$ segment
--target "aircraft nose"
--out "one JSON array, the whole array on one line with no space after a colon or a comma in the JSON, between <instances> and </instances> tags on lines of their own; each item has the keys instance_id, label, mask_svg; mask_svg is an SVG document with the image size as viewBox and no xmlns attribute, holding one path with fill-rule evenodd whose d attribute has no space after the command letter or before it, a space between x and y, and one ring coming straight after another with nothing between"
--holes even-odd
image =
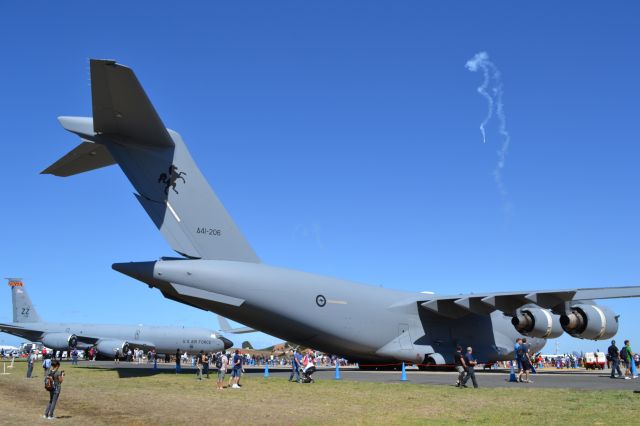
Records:
<instances>
[{"instance_id":1,"label":"aircraft nose","mask_svg":"<svg viewBox=\"0 0 640 426\"><path fill-rule=\"evenodd\" d=\"M223 342L224 346L224 350L231 348L233 346L233 342L228 339L224 337L220 336L219 339Z\"/></svg>"}]
</instances>

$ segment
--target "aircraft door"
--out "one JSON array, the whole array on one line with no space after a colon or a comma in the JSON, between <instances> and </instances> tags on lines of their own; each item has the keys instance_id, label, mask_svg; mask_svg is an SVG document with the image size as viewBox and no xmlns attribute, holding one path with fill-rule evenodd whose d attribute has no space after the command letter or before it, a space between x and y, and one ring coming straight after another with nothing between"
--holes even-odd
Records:
<instances>
[{"instance_id":1,"label":"aircraft door","mask_svg":"<svg viewBox=\"0 0 640 426\"><path fill-rule=\"evenodd\" d=\"M398 337L399 342L400 344L400 348L404 350L406 349L407 350L412 348L412 344L409 332L409 325L407 324L399 324Z\"/></svg>"}]
</instances>

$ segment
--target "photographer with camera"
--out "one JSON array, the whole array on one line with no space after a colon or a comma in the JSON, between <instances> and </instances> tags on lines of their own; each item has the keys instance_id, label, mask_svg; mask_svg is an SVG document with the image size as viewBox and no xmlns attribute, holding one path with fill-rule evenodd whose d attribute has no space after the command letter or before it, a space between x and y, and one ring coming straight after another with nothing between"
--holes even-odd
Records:
<instances>
[{"instance_id":1,"label":"photographer with camera","mask_svg":"<svg viewBox=\"0 0 640 426\"><path fill-rule=\"evenodd\" d=\"M45 377L45 388L50 394L50 399L44 414L42 418L53 419L54 417L54 412L61 389L61 385L64 379L65 374L64 370L59 370L60 362L54 359L51 363L51 367Z\"/></svg>"}]
</instances>

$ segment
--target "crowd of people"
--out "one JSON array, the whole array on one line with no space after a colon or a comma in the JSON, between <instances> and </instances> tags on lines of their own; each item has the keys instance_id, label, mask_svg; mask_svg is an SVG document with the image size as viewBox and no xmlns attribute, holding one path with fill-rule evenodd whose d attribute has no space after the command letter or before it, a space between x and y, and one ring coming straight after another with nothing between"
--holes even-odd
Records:
<instances>
[{"instance_id":1,"label":"crowd of people","mask_svg":"<svg viewBox=\"0 0 640 426\"><path fill-rule=\"evenodd\" d=\"M241 388L240 379L246 366L256 366L256 357L246 354L241 354L238 349L231 353L223 352L208 354L202 351L193 357L191 365L196 368L196 379L200 381L210 378L210 369L215 367L217 378L217 389L221 390L225 389L224 382L227 373L229 377L227 388L237 389ZM284 362L285 358L276 365L291 365L291 373L288 382L307 383L314 381L311 376L316 370L317 357L312 350L307 350L304 355L295 349L292 356ZM189 356L178 349L175 354L176 374L180 372L183 364L189 360ZM269 360L258 360L263 365L269 365Z\"/></svg>"},{"instance_id":2,"label":"crowd of people","mask_svg":"<svg viewBox=\"0 0 640 426\"><path fill-rule=\"evenodd\" d=\"M271 355L242 353L238 350L231 352L205 353L204 351L191 355L178 349L173 357L167 354L161 359L153 349L146 353L141 349L133 348L122 354L116 349L114 362L119 364L120 358L133 363L156 362L175 362L177 374L181 372L181 365L190 363L196 370L196 379L200 381L210 378L211 370L215 368L217 390L238 389L242 386L240 382L246 366L292 366L288 382L303 383L313 382L311 376L319 365L346 365L346 359L316 353L309 349L302 353L294 349L290 355ZM510 362L517 369L516 378L519 383L531 383L530 373L544 366L554 366L558 368L575 368L585 365L586 360L584 356L569 355L544 357L540 354L533 354L526 338L517 338L514 347L514 360ZM42 351L42 366L45 379L45 387L49 394L49 400L43 418L53 418L65 373L60 368L61 351L48 351L44 347ZM629 380L638 378L637 369L640 363L640 355L633 352L628 339L620 349L613 340L606 353L606 366L611 369L611 378L622 378ZM473 347L467 347L465 353L459 344L453 356L457 375L456 387L465 388L470 380L474 388L479 387L475 372L478 361L473 353ZM31 349L27 356L27 378L32 378L34 368L39 358L37 350ZM80 354L76 348L68 352L72 365L77 364ZM89 361L94 360L97 354L93 347L83 353ZM225 387L225 378L229 375L228 381Z\"/></svg>"}]
</instances>

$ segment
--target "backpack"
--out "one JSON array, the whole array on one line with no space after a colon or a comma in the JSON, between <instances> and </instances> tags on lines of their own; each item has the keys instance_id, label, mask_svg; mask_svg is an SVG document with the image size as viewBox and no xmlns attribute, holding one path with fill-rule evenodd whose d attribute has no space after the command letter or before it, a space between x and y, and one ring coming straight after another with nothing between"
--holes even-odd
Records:
<instances>
[{"instance_id":1,"label":"backpack","mask_svg":"<svg viewBox=\"0 0 640 426\"><path fill-rule=\"evenodd\" d=\"M526 344L522 343L524 344L520 344L520 345L518 348L518 354L522 359L526 353L527 348Z\"/></svg>"},{"instance_id":2,"label":"backpack","mask_svg":"<svg viewBox=\"0 0 640 426\"><path fill-rule=\"evenodd\" d=\"M217 355L216 358L215 364L216 368L220 369L222 366L222 355Z\"/></svg>"},{"instance_id":3,"label":"backpack","mask_svg":"<svg viewBox=\"0 0 640 426\"><path fill-rule=\"evenodd\" d=\"M627 350L626 346L625 346L620 349L619 355L621 359L626 360L627 358Z\"/></svg>"},{"instance_id":4,"label":"backpack","mask_svg":"<svg viewBox=\"0 0 640 426\"><path fill-rule=\"evenodd\" d=\"M54 374L50 373L45 377L44 384L44 386L45 390L50 391L54 390L55 386Z\"/></svg>"}]
</instances>

